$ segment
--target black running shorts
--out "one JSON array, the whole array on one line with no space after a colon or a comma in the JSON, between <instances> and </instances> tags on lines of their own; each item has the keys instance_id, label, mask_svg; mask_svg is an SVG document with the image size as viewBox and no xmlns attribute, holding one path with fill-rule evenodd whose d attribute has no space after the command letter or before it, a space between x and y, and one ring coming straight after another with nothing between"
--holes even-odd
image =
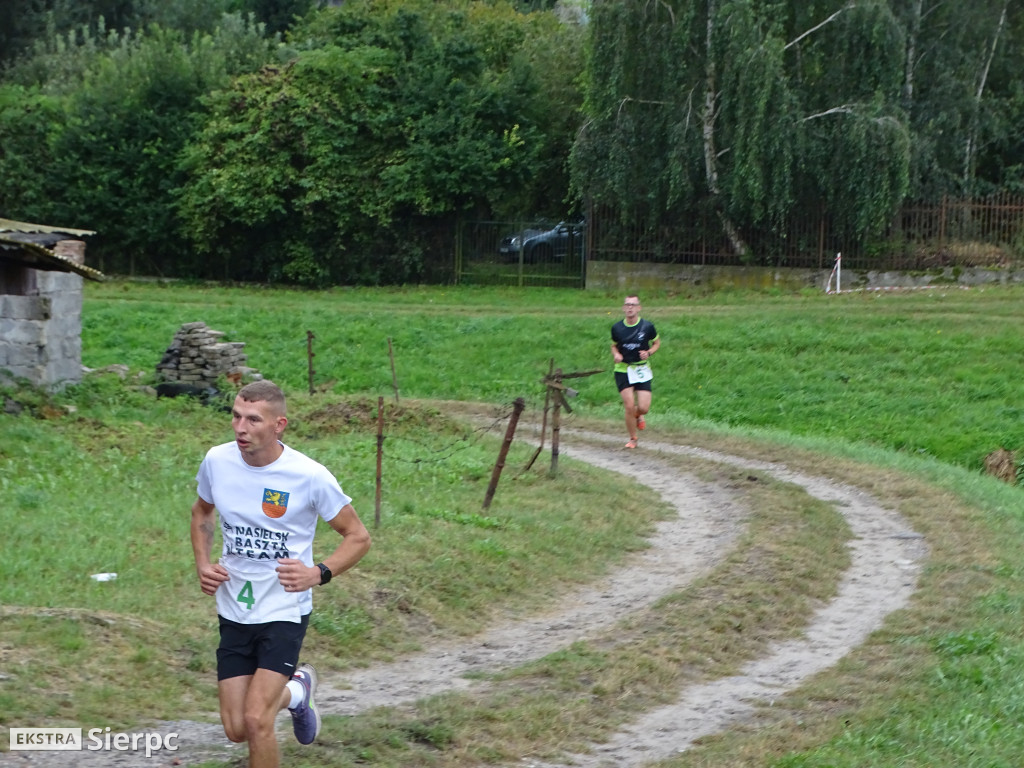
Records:
<instances>
[{"instance_id":1,"label":"black running shorts","mask_svg":"<svg viewBox=\"0 0 1024 768\"><path fill-rule=\"evenodd\" d=\"M629 383L627 372L615 372L614 375L617 388L619 392L627 388L631 387L635 390L652 391L652 381L650 380L634 384Z\"/></svg>"},{"instance_id":2,"label":"black running shorts","mask_svg":"<svg viewBox=\"0 0 1024 768\"><path fill-rule=\"evenodd\" d=\"M220 644L216 652L218 680L254 674L257 668L272 670L290 678L295 671L304 637L308 626L309 614L305 614L299 623L280 621L257 624L240 624L219 616L220 628Z\"/></svg>"}]
</instances>

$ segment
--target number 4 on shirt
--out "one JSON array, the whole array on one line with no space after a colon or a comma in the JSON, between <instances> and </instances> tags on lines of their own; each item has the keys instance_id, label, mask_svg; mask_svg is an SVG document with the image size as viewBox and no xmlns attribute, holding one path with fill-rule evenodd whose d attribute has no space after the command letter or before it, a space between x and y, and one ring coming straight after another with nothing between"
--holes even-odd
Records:
<instances>
[{"instance_id":1,"label":"number 4 on shirt","mask_svg":"<svg viewBox=\"0 0 1024 768\"><path fill-rule=\"evenodd\" d=\"M236 601L247 606L247 610L251 610L256 601L251 581L246 581L242 588L236 597Z\"/></svg>"}]
</instances>

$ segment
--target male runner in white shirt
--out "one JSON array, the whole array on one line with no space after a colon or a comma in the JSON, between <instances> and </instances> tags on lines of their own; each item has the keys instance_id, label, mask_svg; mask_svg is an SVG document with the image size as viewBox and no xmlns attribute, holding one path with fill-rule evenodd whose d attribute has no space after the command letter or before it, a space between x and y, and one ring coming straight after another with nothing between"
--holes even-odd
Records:
<instances>
[{"instance_id":1,"label":"male runner in white shirt","mask_svg":"<svg viewBox=\"0 0 1024 768\"><path fill-rule=\"evenodd\" d=\"M201 591L216 597L221 639L217 652L220 710L225 733L232 742L249 742L250 768L279 768L280 758L275 732L275 716L285 706L291 711L295 734L300 743L310 744L320 731L320 717L314 701L317 679L314 667L297 662L312 608L312 588L355 566L371 545L369 534L333 475L323 466L279 441L287 424L285 396L278 386L266 380L248 384L238 392L231 414L235 441L210 448L197 474L198 496L192 508L191 537ZM337 548L320 564L313 563L312 546L318 517L343 537ZM224 544L218 562L210 560L218 512Z\"/></svg>"}]
</instances>

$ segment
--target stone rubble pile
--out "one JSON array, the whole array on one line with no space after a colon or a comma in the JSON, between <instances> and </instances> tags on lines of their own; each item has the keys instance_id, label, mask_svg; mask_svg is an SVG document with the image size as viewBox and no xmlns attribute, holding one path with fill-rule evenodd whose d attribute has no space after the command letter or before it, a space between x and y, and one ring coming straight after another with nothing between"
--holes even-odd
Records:
<instances>
[{"instance_id":1,"label":"stone rubble pile","mask_svg":"<svg viewBox=\"0 0 1024 768\"><path fill-rule=\"evenodd\" d=\"M164 381L179 381L196 385L213 387L221 376L237 383L261 378L259 372L246 366L247 356L243 351L245 342L219 342L225 333L211 329L203 322L184 323L177 332L156 368L158 377Z\"/></svg>"}]
</instances>

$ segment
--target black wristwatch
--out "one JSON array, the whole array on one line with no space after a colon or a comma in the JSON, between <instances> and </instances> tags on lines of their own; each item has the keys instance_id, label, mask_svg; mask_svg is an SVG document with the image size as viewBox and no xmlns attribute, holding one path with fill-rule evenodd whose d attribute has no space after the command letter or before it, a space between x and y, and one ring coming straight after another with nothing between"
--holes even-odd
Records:
<instances>
[{"instance_id":1,"label":"black wristwatch","mask_svg":"<svg viewBox=\"0 0 1024 768\"><path fill-rule=\"evenodd\" d=\"M328 583L332 578L332 571L322 562L317 564L317 565L321 572L321 576L320 585L324 585Z\"/></svg>"}]
</instances>

